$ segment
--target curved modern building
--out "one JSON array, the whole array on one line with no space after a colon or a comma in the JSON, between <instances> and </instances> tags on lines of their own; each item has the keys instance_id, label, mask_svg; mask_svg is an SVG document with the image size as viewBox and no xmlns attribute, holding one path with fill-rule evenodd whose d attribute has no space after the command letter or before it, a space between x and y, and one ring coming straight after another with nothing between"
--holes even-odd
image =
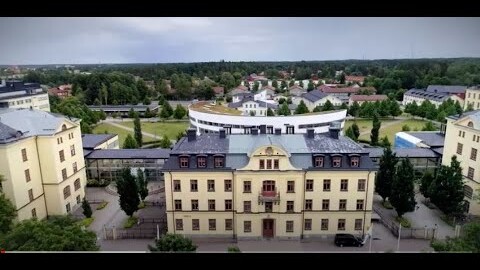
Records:
<instances>
[{"instance_id":1,"label":"curved modern building","mask_svg":"<svg viewBox=\"0 0 480 270\"><path fill-rule=\"evenodd\" d=\"M329 131L330 123L336 121L341 123L343 129L347 111L345 110L338 110L287 116L248 116L242 115L241 111L220 105L214 105L208 102L197 102L189 106L189 115L191 127L197 129L197 134L206 133L218 133L221 128L226 127L231 127L231 134L247 133L253 127L259 128L262 126L266 126L266 133L273 133L274 130L280 128L282 133L306 133L309 128L315 129L315 133L324 133Z\"/></svg>"}]
</instances>

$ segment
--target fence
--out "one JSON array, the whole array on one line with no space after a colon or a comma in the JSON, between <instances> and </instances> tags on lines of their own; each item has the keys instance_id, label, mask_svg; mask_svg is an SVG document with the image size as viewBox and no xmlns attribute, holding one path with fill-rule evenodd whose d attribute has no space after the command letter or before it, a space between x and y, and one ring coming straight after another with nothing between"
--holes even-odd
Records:
<instances>
[{"instance_id":1,"label":"fence","mask_svg":"<svg viewBox=\"0 0 480 270\"><path fill-rule=\"evenodd\" d=\"M399 237L399 230L401 239L435 239L436 228L429 228L426 226L423 228L408 228L402 227L401 230L397 224L390 218L384 215L374 207L374 211L380 216L380 220L382 224L390 230L395 237Z\"/></svg>"},{"instance_id":2,"label":"fence","mask_svg":"<svg viewBox=\"0 0 480 270\"><path fill-rule=\"evenodd\" d=\"M158 236L165 234L167 231L167 222L166 218L139 218L137 226L142 226L127 229L112 227L110 228L104 227L104 239L108 240L125 239L152 239Z\"/></svg>"}]
</instances>

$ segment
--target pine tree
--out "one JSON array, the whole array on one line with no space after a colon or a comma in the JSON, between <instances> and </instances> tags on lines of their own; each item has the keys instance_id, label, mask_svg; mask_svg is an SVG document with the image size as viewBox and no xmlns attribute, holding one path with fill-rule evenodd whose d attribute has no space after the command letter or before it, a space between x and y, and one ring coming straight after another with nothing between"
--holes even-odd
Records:
<instances>
[{"instance_id":1,"label":"pine tree","mask_svg":"<svg viewBox=\"0 0 480 270\"><path fill-rule=\"evenodd\" d=\"M163 106L162 104L162 109L160 113L160 117L166 119L173 115L173 110L168 101L164 101Z\"/></svg>"},{"instance_id":2,"label":"pine tree","mask_svg":"<svg viewBox=\"0 0 480 270\"><path fill-rule=\"evenodd\" d=\"M404 158L401 162L399 167L398 167L393 179L390 197L389 196L389 200L396 211L399 217L402 217L404 213L413 211L416 205L414 189L414 178L415 178L413 166L408 158Z\"/></svg>"},{"instance_id":3,"label":"pine tree","mask_svg":"<svg viewBox=\"0 0 480 270\"><path fill-rule=\"evenodd\" d=\"M135 149L137 148L137 144L135 140L132 136L131 134L128 134L125 140L122 148L127 149Z\"/></svg>"},{"instance_id":4,"label":"pine tree","mask_svg":"<svg viewBox=\"0 0 480 270\"><path fill-rule=\"evenodd\" d=\"M141 129L141 125L140 120L138 114L135 115L134 124L134 134L135 140L137 144L138 147L141 147L143 144L143 137Z\"/></svg>"},{"instance_id":5,"label":"pine tree","mask_svg":"<svg viewBox=\"0 0 480 270\"><path fill-rule=\"evenodd\" d=\"M167 135L164 134L160 142L160 147L163 148L170 148L171 146L171 142Z\"/></svg>"},{"instance_id":6,"label":"pine tree","mask_svg":"<svg viewBox=\"0 0 480 270\"><path fill-rule=\"evenodd\" d=\"M324 104L322 110L323 111L327 111L334 110L334 106L333 105L330 101L331 100L327 100Z\"/></svg>"},{"instance_id":7,"label":"pine tree","mask_svg":"<svg viewBox=\"0 0 480 270\"><path fill-rule=\"evenodd\" d=\"M288 116L291 115L290 108L289 110L288 105L285 101L285 103L283 103L278 112L279 116L280 115Z\"/></svg>"},{"instance_id":8,"label":"pine tree","mask_svg":"<svg viewBox=\"0 0 480 270\"><path fill-rule=\"evenodd\" d=\"M267 116L274 116L274 113L272 109L270 108L268 108L267 111Z\"/></svg>"},{"instance_id":9,"label":"pine tree","mask_svg":"<svg viewBox=\"0 0 480 270\"><path fill-rule=\"evenodd\" d=\"M306 105L303 100L301 100L295 111L295 114L302 114L309 113L309 111Z\"/></svg>"},{"instance_id":10,"label":"pine tree","mask_svg":"<svg viewBox=\"0 0 480 270\"><path fill-rule=\"evenodd\" d=\"M351 116L356 117L358 117L360 110L360 106L357 101L354 101L352 105L350 107L348 112Z\"/></svg>"},{"instance_id":11,"label":"pine tree","mask_svg":"<svg viewBox=\"0 0 480 270\"><path fill-rule=\"evenodd\" d=\"M390 148L385 148L382 156L380 159L379 169L377 175L375 185L375 191L382 197L383 201L390 197L392 189L392 180L395 174L395 167L398 161L396 154L394 154Z\"/></svg>"},{"instance_id":12,"label":"pine tree","mask_svg":"<svg viewBox=\"0 0 480 270\"><path fill-rule=\"evenodd\" d=\"M174 118L179 120L183 118L186 114L186 110L185 109L182 105L178 104L177 105L173 113Z\"/></svg>"}]
</instances>

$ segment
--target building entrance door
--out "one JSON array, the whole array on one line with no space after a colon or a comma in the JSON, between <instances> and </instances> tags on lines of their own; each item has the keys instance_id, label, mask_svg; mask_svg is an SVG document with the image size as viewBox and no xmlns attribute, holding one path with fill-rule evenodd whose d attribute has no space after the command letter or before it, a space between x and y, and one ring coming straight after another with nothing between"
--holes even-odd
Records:
<instances>
[{"instance_id":1,"label":"building entrance door","mask_svg":"<svg viewBox=\"0 0 480 270\"><path fill-rule=\"evenodd\" d=\"M263 237L265 237L270 238L274 236L274 220L272 219L264 219L263 222Z\"/></svg>"}]
</instances>

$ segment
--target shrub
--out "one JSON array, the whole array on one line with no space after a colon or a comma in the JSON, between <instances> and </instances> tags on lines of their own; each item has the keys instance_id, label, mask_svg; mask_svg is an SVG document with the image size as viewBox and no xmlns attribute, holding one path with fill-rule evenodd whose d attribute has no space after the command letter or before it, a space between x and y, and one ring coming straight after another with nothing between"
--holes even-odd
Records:
<instances>
[{"instance_id":1,"label":"shrub","mask_svg":"<svg viewBox=\"0 0 480 270\"><path fill-rule=\"evenodd\" d=\"M228 250L227 248L228 253L239 253L241 252L238 246L230 246L229 248L228 246Z\"/></svg>"},{"instance_id":2,"label":"shrub","mask_svg":"<svg viewBox=\"0 0 480 270\"><path fill-rule=\"evenodd\" d=\"M81 226L85 226L86 228L89 227L94 220L94 217L89 217L91 218L85 218L79 221L78 224Z\"/></svg>"},{"instance_id":3,"label":"shrub","mask_svg":"<svg viewBox=\"0 0 480 270\"><path fill-rule=\"evenodd\" d=\"M105 201L101 203L97 206L96 210L100 210L106 207L108 203L108 202Z\"/></svg>"},{"instance_id":4,"label":"shrub","mask_svg":"<svg viewBox=\"0 0 480 270\"><path fill-rule=\"evenodd\" d=\"M145 208L145 203L143 201L139 204L138 208L141 209Z\"/></svg>"},{"instance_id":5,"label":"shrub","mask_svg":"<svg viewBox=\"0 0 480 270\"><path fill-rule=\"evenodd\" d=\"M404 217L401 217L401 218L397 216L395 220L401 224L403 228L410 228L411 226L411 224L409 220Z\"/></svg>"},{"instance_id":6,"label":"shrub","mask_svg":"<svg viewBox=\"0 0 480 270\"><path fill-rule=\"evenodd\" d=\"M134 216L130 217L129 217L124 224L124 228L130 228L134 226L138 222L138 218Z\"/></svg>"},{"instance_id":7,"label":"shrub","mask_svg":"<svg viewBox=\"0 0 480 270\"><path fill-rule=\"evenodd\" d=\"M389 201L386 201L382 203L382 206L387 209L393 209L393 207Z\"/></svg>"}]
</instances>

